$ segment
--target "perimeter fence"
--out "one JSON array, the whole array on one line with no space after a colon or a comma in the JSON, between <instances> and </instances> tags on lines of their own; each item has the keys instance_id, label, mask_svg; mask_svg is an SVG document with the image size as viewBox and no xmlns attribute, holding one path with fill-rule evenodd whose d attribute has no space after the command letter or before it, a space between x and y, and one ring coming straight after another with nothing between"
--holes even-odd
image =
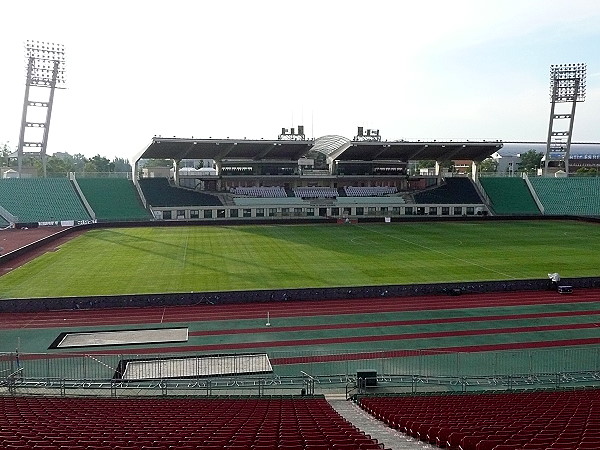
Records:
<instances>
[{"instance_id":1,"label":"perimeter fence","mask_svg":"<svg viewBox=\"0 0 600 450\"><path fill-rule=\"evenodd\" d=\"M268 371L261 359L249 359L225 373L220 366L223 357L231 357L236 362L243 353L223 355L173 354L153 354L149 355L61 353L32 354L0 353L0 392L19 393L43 393L89 395L230 395L236 394L277 395L288 393L323 393L336 391L350 393L366 389L381 392L412 392L493 390L600 385L600 347L573 347L565 348L478 352L450 352L427 350L362 351L337 353L312 351L300 352L268 352ZM132 378L123 376L126 365L132 363L147 363L144 375ZM360 383L360 373L371 373L375 382L365 384Z\"/></svg>"}]
</instances>

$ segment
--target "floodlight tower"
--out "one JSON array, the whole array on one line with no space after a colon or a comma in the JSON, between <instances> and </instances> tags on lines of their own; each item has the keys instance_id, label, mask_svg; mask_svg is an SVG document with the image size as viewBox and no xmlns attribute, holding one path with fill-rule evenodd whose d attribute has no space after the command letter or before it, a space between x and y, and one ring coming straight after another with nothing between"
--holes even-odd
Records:
<instances>
[{"instance_id":1,"label":"floodlight tower","mask_svg":"<svg viewBox=\"0 0 600 450\"><path fill-rule=\"evenodd\" d=\"M544 175L548 174L548 168L551 162L557 162L559 166L563 166L567 175L569 171L569 162L571 141L575 114L576 102L585 100L586 88L586 63L572 64L550 65L550 83L551 105L550 117L545 158ZM556 113L556 103L571 103L570 111Z\"/></svg>"},{"instance_id":2,"label":"floodlight tower","mask_svg":"<svg viewBox=\"0 0 600 450\"><path fill-rule=\"evenodd\" d=\"M24 148L39 148L44 177L46 177L46 149L55 89L65 88L65 54L63 44L58 44L27 40L25 44L26 67L26 83L18 150L18 173L21 178ZM46 100L30 100L30 89L31 87L48 89ZM28 121L28 113L31 108L37 108L45 112L45 121ZM26 129L38 128L43 130L42 136L29 136L26 141Z\"/></svg>"}]
</instances>

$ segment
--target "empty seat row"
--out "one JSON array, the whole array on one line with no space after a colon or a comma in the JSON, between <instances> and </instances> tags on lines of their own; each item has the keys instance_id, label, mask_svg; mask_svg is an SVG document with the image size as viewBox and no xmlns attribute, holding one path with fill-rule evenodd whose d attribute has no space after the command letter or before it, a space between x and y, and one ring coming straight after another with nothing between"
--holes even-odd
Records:
<instances>
[{"instance_id":1,"label":"empty seat row","mask_svg":"<svg viewBox=\"0 0 600 450\"><path fill-rule=\"evenodd\" d=\"M426 442L451 449L470 450L534 449L561 448L600 448L600 389L582 389L567 391L514 392L447 395L364 397L359 400L360 407L392 427Z\"/></svg>"},{"instance_id":2,"label":"empty seat row","mask_svg":"<svg viewBox=\"0 0 600 450\"><path fill-rule=\"evenodd\" d=\"M141 448L164 449L193 448L287 449L373 449L384 448L381 444L359 430L339 415L323 397L251 398L134 398L0 397L0 448L63 448L92 449L107 445L111 448Z\"/></svg>"},{"instance_id":3,"label":"empty seat row","mask_svg":"<svg viewBox=\"0 0 600 450\"><path fill-rule=\"evenodd\" d=\"M287 194L284 188L279 186L261 186L259 187L239 187L231 188L230 192L235 195L241 195L253 197L264 198L276 198L287 197Z\"/></svg>"},{"instance_id":4,"label":"empty seat row","mask_svg":"<svg viewBox=\"0 0 600 450\"><path fill-rule=\"evenodd\" d=\"M397 188L394 186L383 186L363 187L345 186L344 190L347 196L352 197L366 197L381 196L385 195L394 194L397 192Z\"/></svg>"},{"instance_id":5,"label":"empty seat row","mask_svg":"<svg viewBox=\"0 0 600 450\"><path fill-rule=\"evenodd\" d=\"M301 198L334 198L338 196L338 191L336 188L322 187L298 187L293 189L294 196Z\"/></svg>"}]
</instances>

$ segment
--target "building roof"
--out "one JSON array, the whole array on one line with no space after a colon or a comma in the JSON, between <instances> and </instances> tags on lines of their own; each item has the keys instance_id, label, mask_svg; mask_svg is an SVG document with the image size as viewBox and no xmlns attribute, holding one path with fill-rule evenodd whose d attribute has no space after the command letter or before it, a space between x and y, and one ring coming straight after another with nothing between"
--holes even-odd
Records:
<instances>
[{"instance_id":1,"label":"building roof","mask_svg":"<svg viewBox=\"0 0 600 450\"><path fill-rule=\"evenodd\" d=\"M457 142L417 141L351 141L340 136L325 136L316 140L257 140L170 138L154 137L149 145L135 157L135 161L142 159L200 159L257 161L263 160L296 161L312 149L324 154L331 160L350 161L397 160L401 161L416 160L448 160L455 159L480 161L502 148L503 144L499 141L472 142L468 141Z\"/></svg>"}]
</instances>

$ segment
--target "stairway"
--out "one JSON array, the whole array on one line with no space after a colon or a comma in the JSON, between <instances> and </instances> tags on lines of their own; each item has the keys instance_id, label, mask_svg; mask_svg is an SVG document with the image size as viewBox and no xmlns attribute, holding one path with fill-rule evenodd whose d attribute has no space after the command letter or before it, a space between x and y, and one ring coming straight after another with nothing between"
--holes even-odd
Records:
<instances>
[{"instance_id":1,"label":"stairway","mask_svg":"<svg viewBox=\"0 0 600 450\"><path fill-rule=\"evenodd\" d=\"M352 424L384 445L386 449L396 450L435 449L438 448L420 441L389 427L382 422L376 419L364 411L352 401L348 401L344 397L332 396L326 396L327 400L338 413Z\"/></svg>"}]
</instances>

